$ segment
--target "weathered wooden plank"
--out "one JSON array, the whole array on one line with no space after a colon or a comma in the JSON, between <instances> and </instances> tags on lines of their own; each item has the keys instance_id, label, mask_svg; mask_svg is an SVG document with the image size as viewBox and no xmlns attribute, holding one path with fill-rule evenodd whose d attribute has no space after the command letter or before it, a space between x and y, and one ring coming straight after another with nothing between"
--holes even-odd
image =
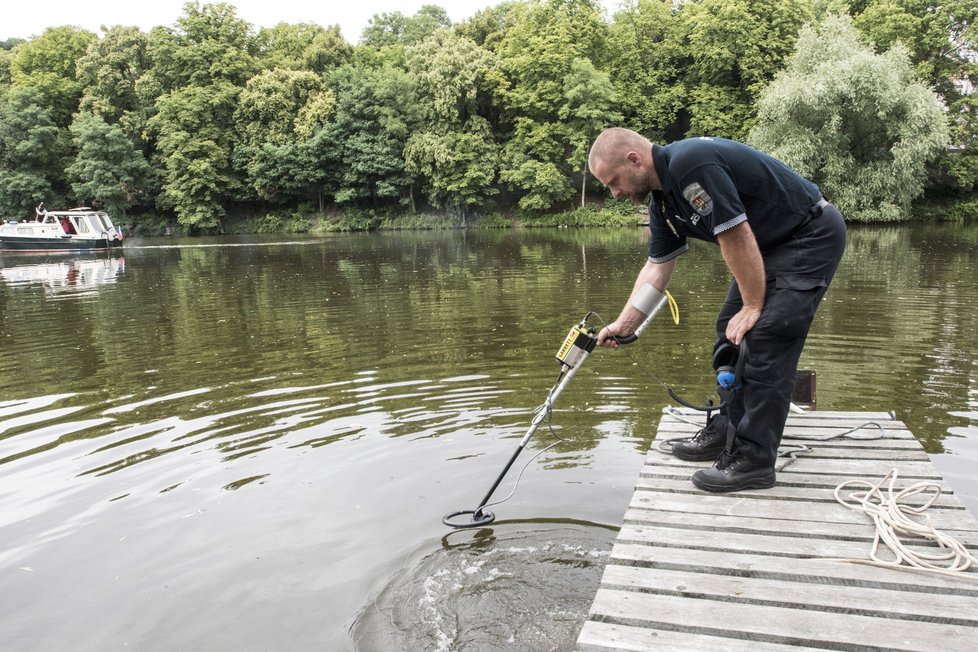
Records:
<instances>
[{"instance_id":1,"label":"weathered wooden plank","mask_svg":"<svg viewBox=\"0 0 978 652\"><path fill-rule=\"evenodd\" d=\"M634 627L596 621L587 621L582 629L575 649L579 652L606 652L610 650L636 652L648 652L653 649L657 652L810 652L819 648L785 645L755 641L734 639L724 636L711 636L664 630L653 630L641 627Z\"/></svg>"},{"instance_id":2,"label":"weathered wooden plank","mask_svg":"<svg viewBox=\"0 0 978 652\"><path fill-rule=\"evenodd\" d=\"M916 441L912 432L904 426L881 424L885 427L882 432L876 427L864 428L845 434L853 428L857 428L859 424L845 426L828 423L790 421L786 423L783 435L784 441L829 441L852 442L891 441ZM691 437L702 428L703 424L694 424L676 422L658 427L656 438L658 442L676 437Z\"/></svg>"},{"instance_id":3,"label":"weathered wooden plank","mask_svg":"<svg viewBox=\"0 0 978 652\"><path fill-rule=\"evenodd\" d=\"M771 488L752 492L743 495L768 499L820 502L838 504L835 495L836 485L831 484L800 486L785 482L778 482ZM694 493L702 496L702 491L696 488L687 476L671 477L648 477L642 474L635 485L636 491L644 491L674 493ZM932 507L940 509L966 509L963 503L952 494L942 491ZM933 497L932 491L911 496L905 499L906 504L919 506L924 504ZM857 486L851 486L842 490L841 495L845 498L851 491L863 489ZM898 483L897 489L903 488L906 483Z\"/></svg>"},{"instance_id":4,"label":"weathered wooden plank","mask_svg":"<svg viewBox=\"0 0 978 652\"><path fill-rule=\"evenodd\" d=\"M648 526L632 521L622 526L617 541L653 545L668 545L726 552L760 553L769 555L804 558L843 559L868 559L871 548L869 542L826 538L787 536L777 532L760 534L728 531L698 530L676 527ZM938 550L936 546L907 545L911 551L933 553ZM978 580L978 570L972 575ZM885 550L880 556L887 559Z\"/></svg>"},{"instance_id":5,"label":"weathered wooden plank","mask_svg":"<svg viewBox=\"0 0 978 652\"><path fill-rule=\"evenodd\" d=\"M845 523L866 523L866 515L846 508L839 504L821 503L803 503L763 498L763 491L741 492L727 496L702 493L694 495L686 495L666 493L654 493L642 491L634 493L629 509L648 509L690 513L730 515L748 517ZM938 529L972 530L976 527L974 519L967 510L953 509L934 509L927 511Z\"/></svg>"},{"instance_id":6,"label":"weathered wooden plank","mask_svg":"<svg viewBox=\"0 0 978 652\"><path fill-rule=\"evenodd\" d=\"M713 550L688 549L671 545L661 546L620 541L614 545L610 563L670 569L699 571L774 579L793 579L801 577L807 583L822 583L839 587L856 586L886 588L920 593L923 601L932 593L956 593L978 598L978 584L973 580L974 572L970 571L962 576L951 576L907 569L885 568L821 558L805 558L770 556L755 552L741 553L730 553Z\"/></svg>"},{"instance_id":7,"label":"weathered wooden plank","mask_svg":"<svg viewBox=\"0 0 978 652\"><path fill-rule=\"evenodd\" d=\"M941 478L940 474L929 460L909 461L876 460L868 459L832 459L831 461L803 456L799 457L789 468L794 472L802 473L846 475L869 478L881 478L895 468L901 478ZM696 469L710 466L710 462L690 463L671 456L667 457L657 452L655 457L647 457L647 465L665 468L679 468Z\"/></svg>"},{"instance_id":8,"label":"weathered wooden plank","mask_svg":"<svg viewBox=\"0 0 978 652\"><path fill-rule=\"evenodd\" d=\"M801 472L794 465L790 465L785 469L778 472L776 486L781 485L803 487L809 486L834 488L840 484L854 480L871 480L877 483L882 477L872 478L868 477L862 478L851 475L844 476L827 473L814 474ZM640 478L645 479L663 478L687 481L695 470L706 467L708 463L690 463L690 466L644 466L640 474ZM953 488L945 481L940 478L927 478L926 481L939 483L944 493L954 494ZM904 478L901 474L899 486L904 486Z\"/></svg>"},{"instance_id":9,"label":"weathered wooden plank","mask_svg":"<svg viewBox=\"0 0 978 652\"><path fill-rule=\"evenodd\" d=\"M793 453L797 458L805 457L813 459L850 459L854 458L863 459L902 461L923 461L930 462L929 456L918 446L913 447L861 447L841 445L832 442L825 444L805 444L806 448L794 447L783 447L778 450L782 453L781 460L786 459L789 453ZM673 454L662 451L657 451L653 454L647 455L647 462L665 459Z\"/></svg>"},{"instance_id":10,"label":"weathered wooden plank","mask_svg":"<svg viewBox=\"0 0 978 652\"><path fill-rule=\"evenodd\" d=\"M778 534L787 536L824 537L856 541L871 542L874 537L874 529L867 519L857 523L845 523L805 520L791 520L734 516L718 514L700 514L693 512L674 512L652 509L628 510L625 515L625 524L651 527L660 525L696 529L710 529L718 531L734 531L758 534ZM968 530L955 530L943 529L942 531L969 546L978 545L978 529Z\"/></svg>"},{"instance_id":11,"label":"weathered wooden plank","mask_svg":"<svg viewBox=\"0 0 978 652\"><path fill-rule=\"evenodd\" d=\"M789 412L788 420L801 419L839 419L859 421L872 420L896 420L893 412L871 411L862 412L819 410L807 410L803 412ZM703 417L705 412L683 407L666 407L663 411L662 421L675 418L674 414L678 414L686 418L693 417Z\"/></svg>"},{"instance_id":12,"label":"weathered wooden plank","mask_svg":"<svg viewBox=\"0 0 978 652\"><path fill-rule=\"evenodd\" d=\"M593 604L590 617L600 621L643 626L653 629L689 631L710 635L725 635L731 638L777 643L865 650L941 650L945 652L974 652L976 629L964 626L857 615L842 616L838 613L703 599L676 599L672 596L599 589Z\"/></svg>"},{"instance_id":13,"label":"weathered wooden plank","mask_svg":"<svg viewBox=\"0 0 978 652\"><path fill-rule=\"evenodd\" d=\"M777 580L663 569L653 569L608 564L602 579L602 587L608 589L721 600L736 600L751 604L818 610L842 614L853 614L978 627L978 597L952 594L934 594L921 601L912 591L885 588L847 587L843 590L836 586L805 582L798 578Z\"/></svg>"}]
</instances>

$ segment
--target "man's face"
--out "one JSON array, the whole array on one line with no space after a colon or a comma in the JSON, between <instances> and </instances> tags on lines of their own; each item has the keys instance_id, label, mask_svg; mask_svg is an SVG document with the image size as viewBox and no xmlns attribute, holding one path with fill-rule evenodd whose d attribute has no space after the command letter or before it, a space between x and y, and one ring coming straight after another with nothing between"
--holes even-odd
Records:
<instances>
[{"instance_id":1,"label":"man's face","mask_svg":"<svg viewBox=\"0 0 978 652\"><path fill-rule=\"evenodd\" d=\"M625 163L614 169L601 169L599 174L595 175L609 190L616 199L623 197L637 203L644 203L652 189L652 184L641 165L627 160Z\"/></svg>"}]
</instances>

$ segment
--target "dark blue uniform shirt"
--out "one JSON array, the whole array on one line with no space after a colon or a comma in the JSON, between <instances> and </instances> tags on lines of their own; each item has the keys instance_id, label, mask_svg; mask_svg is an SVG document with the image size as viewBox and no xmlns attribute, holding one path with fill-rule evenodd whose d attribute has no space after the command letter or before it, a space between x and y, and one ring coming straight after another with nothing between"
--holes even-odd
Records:
<instances>
[{"instance_id":1,"label":"dark blue uniform shirt","mask_svg":"<svg viewBox=\"0 0 978 652\"><path fill-rule=\"evenodd\" d=\"M653 145L653 160L663 190L653 191L649 206L650 222L649 260L654 263L664 263L688 250L687 237L717 242L717 235L745 221L749 223L762 254L789 239L792 233L807 220L813 207L822 198L818 187L769 155L747 145L726 139L702 137L683 140L663 146Z\"/></svg>"}]
</instances>

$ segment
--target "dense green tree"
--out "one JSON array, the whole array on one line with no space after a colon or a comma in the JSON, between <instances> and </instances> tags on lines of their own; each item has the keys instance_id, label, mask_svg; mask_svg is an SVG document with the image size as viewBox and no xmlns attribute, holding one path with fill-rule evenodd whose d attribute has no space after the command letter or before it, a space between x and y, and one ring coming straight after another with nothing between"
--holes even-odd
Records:
<instances>
[{"instance_id":1,"label":"dense green tree","mask_svg":"<svg viewBox=\"0 0 978 652\"><path fill-rule=\"evenodd\" d=\"M394 45L409 46L421 43L439 29L451 27L451 21L444 9L435 5L423 5L415 15L408 17L398 11L373 16L361 35L361 44L377 48Z\"/></svg>"},{"instance_id":2,"label":"dense green tree","mask_svg":"<svg viewBox=\"0 0 978 652\"><path fill-rule=\"evenodd\" d=\"M281 22L272 27L263 28L258 31L256 38L258 49L259 62L262 67L268 69L276 68L301 69L305 67L304 55L306 50L316 37L326 30L322 26L310 23L289 23Z\"/></svg>"},{"instance_id":3,"label":"dense green tree","mask_svg":"<svg viewBox=\"0 0 978 652\"><path fill-rule=\"evenodd\" d=\"M565 82L577 59L603 60L607 29L600 6L595 0L546 0L515 6L513 25L500 43L498 54L507 83L498 87L497 93L503 114L503 120L509 130L503 152L500 179L522 195L518 205L524 210L543 211L570 199L574 193L568 160L574 149L574 133L568 124L559 120L559 112L566 103Z\"/></svg>"},{"instance_id":4,"label":"dense green tree","mask_svg":"<svg viewBox=\"0 0 978 652\"><path fill-rule=\"evenodd\" d=\"M621 123L622 116L614 108L617 103L617 96L608 74L599 70L587 59L582 58L574 60L570 71L565 78L564 94L565 102L559 109L558 117L568 125L571 150L567 160L569 164L581 170L581 205L584 206L586 197L587 159L591 144L599 133L609 125Z\"/></svg>"},{"instance_id":5,"label":"dense green tree","mask_svg":"<svg viewBox=\"0 0 978 652\"><path fill-rule=\"evenodd\" d=\"M307 71L273 69L256 75L241 94L235 118L241 138L234 148L237 165L243 167L249 184L259 198L272 201L297 197L307 187L316 185L322 178L323 160L311 141L318 132L325 127L335 111L335 100L331 91L317 74Z\"/></svg>"},{"instance_id":6,"label":"dense green tree","mask_svg":"<svg viewBox=\"0 0 978 652\"><path fill-rule=\"evenodd\" d=\"M149 166L142 153L138 150L119 125L107 123L100 115L84 112L76 115L70 129L77 153L75 160L66 170L74 195L84 203L105 209L114 214L125 214L126 210L142 198L141 190L149 171Z\"/></svg>"},{"instance_id":7,"label":"dense green tree","mask_svg":"<svg viewBox=\"0 0 978 652\"><path fill-rule=\"evenodd\" d=\"M978 184L978 145L975 141L976 128L975 101L971 90L978 81L978 67L975 60L978 13L978 0L954 0L938 3L922 0L869 0L852 3L856 26L882 49L900 43L908 48L919 77L941 96L947 106L952 128L951 137L954 148L945 153L932 168L931 185L944 191L968 193Z\"/></svg>"},{"instance_id":8,"label":"dense green tree","mask_svg":"<svg viewBox=\"0 0 978 652\"><path fill-rule=\"evenodd\" d=\"M337 70L332 79L337 105L335 120L331 122L320 139L332 168L328 173L332 181L334 198L338 203L358 203L378 208L393 202L407 203L411 201L412 175L406 170L404 162L404 146L416 122L414 93L411 81L406 72L390 67L366 70L347 65Z\"/></svg>"},{"instance_id":9,"label":"dense green tree","mask_svg":"<svg viewBox=\"0 0 978 652\"><path fill-rule=\"evenodd\" d=\"M258 59L259 43L247 22L237 17L234 7L225 3L207 4L188 2L173 28L156 27L151 31L147 50L152 69L141 81L143 93L154 97L189 86L205 86L215 83L227 83L241 87L259 70Z\"/></svg>"},{"instance_id":10,"label":"dense green tree","mask_svg":"<svg viewBox=\"0 0 978 652\"><path fill-rule=\"evenodd\" d=\"M13 57L11 52L0 48L0 92L2 92L11 84L11 66Z\"/></svg>"},{"instance_id":11,"label":"dense green tree","mask_svg":"<svg viewBox=\"0 0 978 652\"><path fill-rule=\"evenodd\" d=\"M319 32L306 47L303 52L302 59L304 67L321 75L325 75L346 63L351 62L353 49L343 38L338 25L334 25Z\"/></svg>"},{"instance_id":12,"label":"dense green tree","mask_svg":"<svg viewBox=\"0 0 978 652\"><path fill-rule=\"evenodd\" d=\"M119 123L130 139L141 139L147 117L148 108L137 93L137 82L149 68L147 50L149 36L135 27L115 26L105 31L102 38L90 44L85 54L78 59L77 66L78 79L83 88L80 104L80 110L97 114L112 124Z\"/></svg>"},{"instance_id":13,"label":"dense green tree","mask_svg":"<svg viewBox=\"0 0 978 652\"><path fill-rule=\"evenodd\" d=\"M782 67L785 59L792 51L799 28L814 17L810 0L701 0L678 5L668 0L636 0L615 15L611 46L612 76L623 97L623 107L627 123L653 138L670 141L689 135L714 135L743 139L753 122L756 101L760 93Z\"/></svg>"},{"instance_id":14,"label":"dense green tree","mask_svg":"<svg viewBox=\"0 0 978 652\"><path fill-rule=\"evenodd\" d=\"M352 47L343 39L338 24L327 28L308 23L279 23L273 27L261 29L257 36L260 52L261 65L266 69L283 68L302 70L309 70L322 74L349 62L352 55Z\"/></svg>"},{"instance_id":15,"label":"dense green tree","mask_svg":"<svg viewBox=\"0 0 978 652\"><path fill-rule=\"evenodd\" d=\"M312 96L330 92L321 78L313 72L283 69L272 69L260 73L249 81L239 98L235 119L246 145L254 145L266 142L281 144L292 138L295 133L295 124L300 112Z\"/></svg>"},{"instance_id":16,"label":"dense green tree","mask_svg":"<svg viewBox=\"0 0 978 652\"><path fill-rule=\"evenodd\" d=\"M67 153L67 147L61 131L54 121L51 110L39 102L38 95L29 88L21 87L10 91L0 104L0 211L7 215L22 215L42 201L54 205L63 200L62 174L63 160Z\"/></svg>"},{"instance_id":17,"label":"dense green tree","mask_svg":"<svg viewBox=\"0 0 978 652\"><path fill-rule=\"evenodd\" d=\"M685 110L686 87L682 82L686 57L683 33L679 14L670 0L633 0L615 14L609 38L609 73L619 96L619 105L626 125L658 142L667 142L681 138L688 129L688 118L680 118Z\"/></svg>"},{"instance_id":18,"label":"dense green tree","mask_svg":"<svg viewBox=\"0 0 978 652\"><path fill-rule=\"evenodd\" d=\"M683 81L688 93L685 104L689 117L689 135L713 135L744 139L752 125L756 99L782 68L784 60L792 53L799 28L814 19L810 0L703 0L684 4L681 9L688 64L684 70Z\"/></svg>"},{"instance_id":19,"label":"dense green tree","mask_svg":"<svg viewBox=\"0 0 978 652\"><path fill-rule=\"evenodd\" d=\"M173 210L181 224L196 229L207 229L219 227L226 212L226 204L240 186L240 180L234 176L231 163L230 130L226 126L231 122L240 89L225 82L201 86L191 85L160 97L157 103L158 114L150 120L150 127L156 131L159 153L163 161L163 192L160 199L163 207Z\"/></svg>"},{"instance_id":20,"label":"dense green tree","mask_svg":"<svg viewBox=\"0 0 978 652\"><path fill-rule=\"evenodd\" d=\"M195 229L219 227L227 205L244 185L233 167L234 119L239 93L257 69L258 44L248 23L238 18L233 7L226 4L187 3L174 29L155 29L151 34L147 50L153 67L140 81L140 93L154 95L156 113L147 123L156 140L163 184L161 204L175 212L180 223Z\"/></svg>"},{"instance_id":21,"label":"dense green tree","mask_svg":"<svg viewBox=\"0 0 978 652\"><path fill-rule=\"evenodd\" d=\"M831 16L816 28L805 27L786 69L765 92L760 104L758 123L751 135L751 142L781 159L820 185L824 194L839 206L850 220L893 220L907 217L911 201L922 193L927 161L932 159L945 147L947 136L945 117L938 97L914 75L907 50L899 45L878 55L853 26L851 17Z\"/></svg>"},{"instance_id":22,"label":"dense green tree","mask_svg":"<svg viewBox=\"0 0 978 652\"><path fill-rule=\"evenodd\" d=\"M854 25L881 49L888 49L897 43L904 45L909 51L919 78L932 87L949 103L959 99L960 95L953 82L962 77L973 62L975 50L974 26L978 20L978 0L953 0L937 3L930 0L872 0L862 3L854 3Z\"/></svg>"},{"instance_id":23,"label":"dense green tree","mask_svg":"<svg viewBox=\"0 0 978 652\"><path fill-rule=\"evenodd\" d=\"M67 129L73 113L77 111L82 88L77 76L77 61L97 38L94 33L66 26L47 29L39 36L15 48L11 62L11 82L14 87L30 88L39 102L50 109L52 117L59 128Z\"/></svg>"},{"instance_id":24,"label":"dense green tree","mask_svg":"<svg viewBox=\"0 0 978 652\"><path fill-rule=\"evenodd\" d=\"M469 209L485 204L486 199L497 192L494 185L498 164L498 148L493 139L489 123L479 110L488 100L487 76L495 67L495 57L471 40L446 30L441 30L423 43L408 50L408 66L414 78L421 124L411 135L406 144L404 153L407 169L421 177L427 197L435 206L447 206L460 212L464 220Z\"/></svg>"},{"instance_id":25,"label":"dense green tree","mask_svg":"<svg viewBox=\"0 0 978 652\"><path fill-rule=\"evenodd\" d=\"M454 28L457 33L470 39L491 52L495 52L503 37L513 23L514 17L514 7L522 2L522 0L505 0L498 4L476 12L471 18L455 25Z\"/></svg>"}]
</instances>

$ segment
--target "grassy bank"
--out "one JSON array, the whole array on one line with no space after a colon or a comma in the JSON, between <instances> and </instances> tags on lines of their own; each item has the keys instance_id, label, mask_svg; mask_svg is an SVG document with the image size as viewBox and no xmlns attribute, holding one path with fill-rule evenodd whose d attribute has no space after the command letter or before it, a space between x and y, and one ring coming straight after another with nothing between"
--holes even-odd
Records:
<instances>
[{"instance_id":1,"label":"grassy bank","mask_svg":"<svg viewBox=\"0 0 978 652\"><path fill-rule=\"evenodd\" d=\"M226 234L278 234L410 230L439 230L469 228L527 228L637 226L647 222L647 215L627 202L610 201L606 204L547 214L517 213L508 216L498 212L476 213L465 217L437 211L392 213L360 209L333 210L326 213L307 209L288 209L258 214L245 214L224 217L218 232ZM131 233L147 236L193 234L187 228L159 215L144 215L130 219L125 225Z\"/></svg>"},{"instance_id":2,"label":"grassy bank","mask_svg":"<svg viewBox=\"0 0 978 652\"><path fill-rule=\"evenodd\" d=\"M609 201L604 204L593 204L582 208L546 214L516 212L508 215L498 212L475 213L463 219L460 215L437 211L396 213L362 209L335 209L325 213L310 209L286 209L261 213L241 214L225 217L216 233L233 234L278 234L410 230L439 230L469 228L539 228L635 226L648 222L647 214L628 202ZM906 221L949 222L978 221L978 196L954 197L924 198L913 204L911 214ZM128 231L140 235L189 235L189 230L169 218L158 215L142 215L125 222Z\"/></svg>"}]
</instances>

